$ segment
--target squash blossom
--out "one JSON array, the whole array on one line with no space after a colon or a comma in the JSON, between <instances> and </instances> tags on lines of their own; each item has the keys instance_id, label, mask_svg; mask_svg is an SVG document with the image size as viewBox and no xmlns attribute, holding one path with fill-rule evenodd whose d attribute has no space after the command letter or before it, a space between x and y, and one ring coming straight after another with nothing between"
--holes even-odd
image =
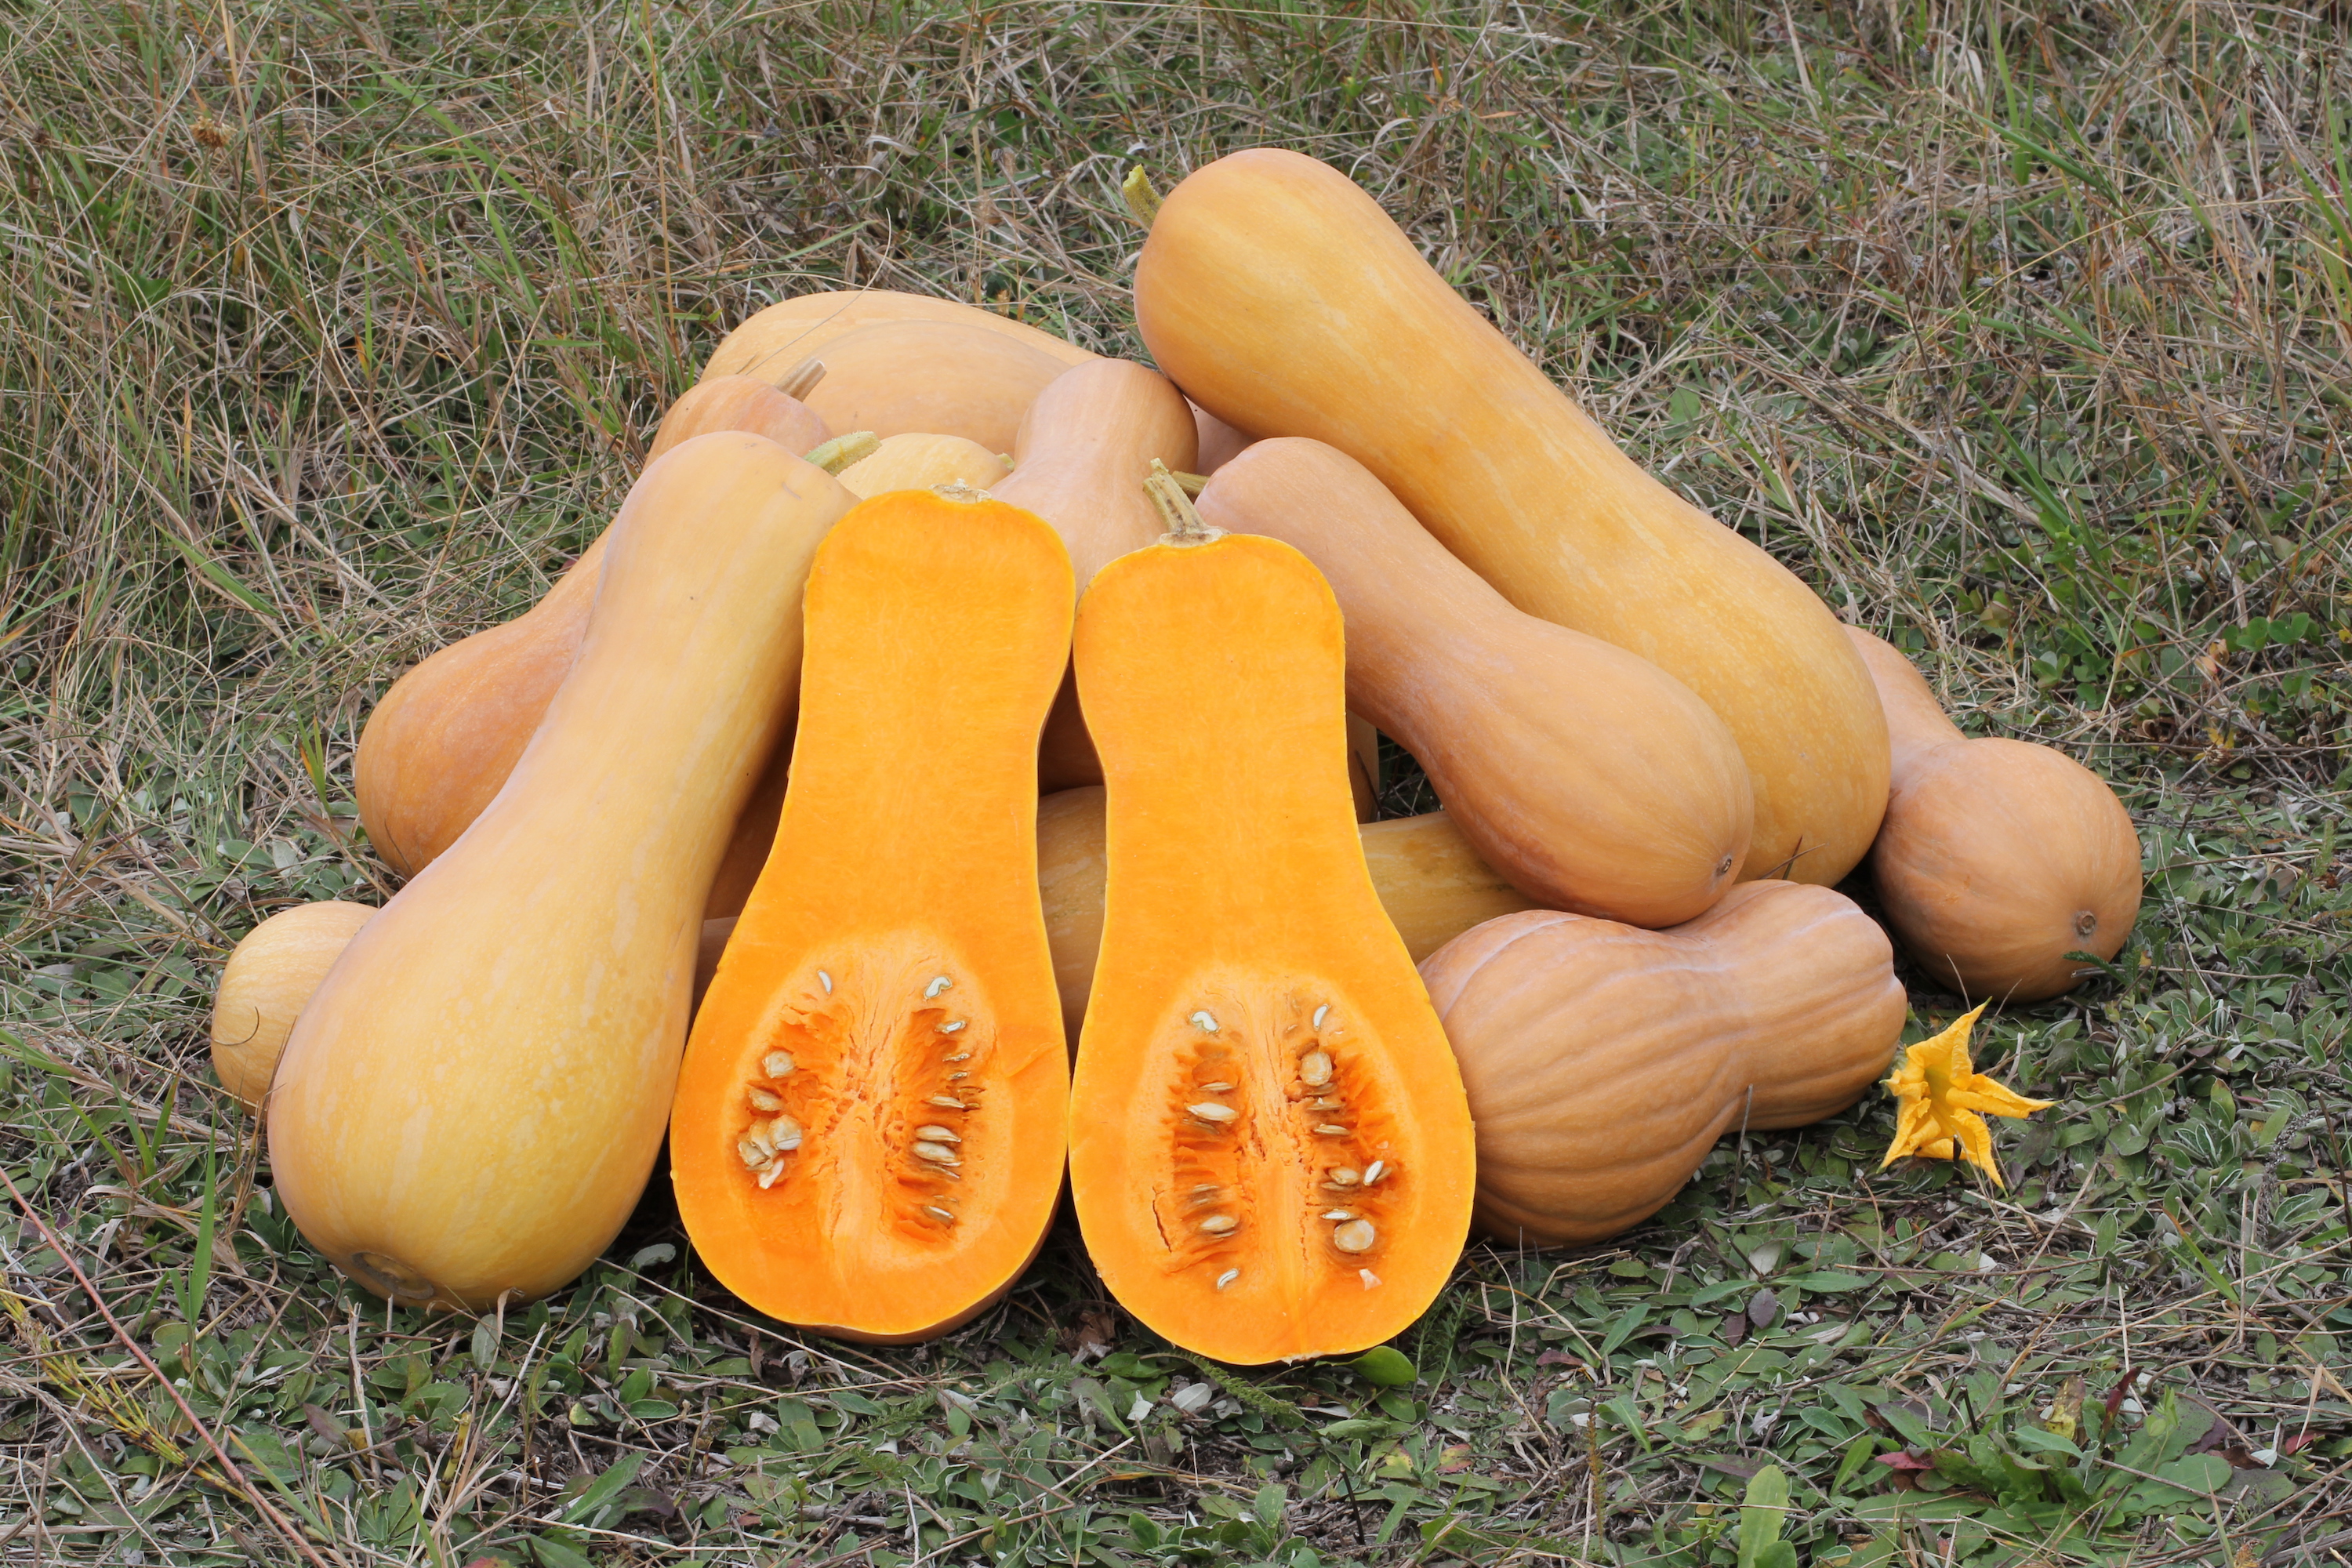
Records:
<instances>
[{"instance_id":1,"label":"squash blossom","mask_svg":"<svg viewBox=\"0 0 2352 1568\"><path fill-rule=\"evenodd\" d=\"M1933 1037L1907 1047L1903 1065L1882 1085L1899 1100L1897 1128L1881 1168L1906 1155L1949 1159L1962 1156L1989 1173L1997 1184L2006 1186L1992 1152L1990 1130L1981 1112L2019 1119L2056 1102L2028 1100L1973 1069L1968 1047L1973 1026L1983 1010L1981 1005Z\"/></svg>"}]
</instances>

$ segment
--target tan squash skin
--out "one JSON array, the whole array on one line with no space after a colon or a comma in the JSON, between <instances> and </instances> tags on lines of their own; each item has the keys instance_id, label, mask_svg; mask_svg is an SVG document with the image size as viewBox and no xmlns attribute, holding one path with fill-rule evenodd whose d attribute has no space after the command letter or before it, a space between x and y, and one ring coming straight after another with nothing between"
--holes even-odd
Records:
<instances>
[{"instance_id":1,"label":"tan squash skin","mask_svg":"<svg viewBox=\"0 0 2352 1568\"><path fill-rule=\"evenodd\" d=\"M1001 455L962 437L905 432L882 440L878 450L839 473L839 481L861 500L897 489L923 489L957 481L977 489L990 489L1003 481L1010 470Z\"/></svg>"},{"instance_id":2,"label":"tan squash skin","mask_svg":"<svg viewBox=\"0 0 2352 1568\"><path fill-rule=\"evenodd\" d=\"M1360 463L1317 441L1284 437L1258 442L1212 478L1198 504L1211 526L1279 538L1303 551L1328 580L1346 616L1349 702L1421 762L1454 824L1483 858L1538 905L1651 927L1676 924L1700 914L1732 886L1748 848L1754 811L1747 771L1728 731L1685 686L1623 649L1521 613L1445 552Z\"/></svg>"},{"instance_id":3,"label":"tan squash skin","mask_svg":"<svg viewBox=\"0 0 2352 1568\"><path fill-rule=\"evenodd\" d=\"M572 664L586 629L610 531L590 545L534 606L515 619L443 647L403 675L375 705L364 725L355 761L355 794L362 821L375 851L402 876L414 876L448 847L494 797L509 774ZM805 406L759 382L734 378L698 384L673 405L653 443L654 460L685 439L717 430L748 430L798 453L826 440L825 426Z\"/></svg>"},{"instance_id":4,"label":"tan squash skin","mask_svg":"<svg viewBox=\"0 0 2352 1568\"><path fill-rule=\"evenodd\" d=\"M1192 472L1203 475L1213 475L1228 461L1253 444L1255 439L1196 405L1192 410L1196 425L1198 457Z\"/></svg>"},{"instance_id":5,"label":"tan squash skin","mask_svg":"<svg viewBox=\"0 0 2352 1568\"><path fill-rule=\"evenodd\" d=\"M1067 366L1081 363L1095 356L1054 334L969 304L885 289L818 290L782 300L749 317L719 343L703 371L703 379L748 374L774 384L835 339L866 326L889 321L927 321L982 327L1055 357Z\"/></svg>"},{"instance_id":6,"label":"tan squash skin","mask_svg":"<svg viewBox=\"0 0 2352 1568\"><path fill-rule=\"evenodd\" d=\"M1552 1246L1595 1242L1633 1226L1670 1201L1727 1131L1800 1126L1853 1105L1888 1068L1908 1010L1885 933L1851 901L1830 890L1778 881L1742 885L1701 919L1668 931L1650 931L1566 913L1532 910L1488 921L1450 943L1420 965L1460 1064L1477 1130L1478 1188L1474 1224L1506 1243Z\"/></svg>"},{"instance_id":7,"label":"tan squash skin","mask_svg":"<svg viewBox=\"0 0 2352 1568\"><path fill-rule=\"evenodd\" d=\"M611 1240L638 1198L659 1145L685 1037L701 913L711 878L775 733L800 658L799 591L818 541L855 499L820 470L756 436L716 433L680 446L640 478L614 525L597 615L574 664L507 785L459 843L406 885L353 939L300 1016L279 1065L268 1114L276 1190L308 1239L360 1283L404 1303L481 1310L562 1288Z\"/></svg>"},{"instance_id":8,"label":"tan squash skin","mask_svg":"<svg viewBox=\"0 0 2352 1568\"><path fill-rule=\"evenodd\" d=\"M875 323L835 338L817 355L825 374L808 395L808 403L835 432L871 431L880 438L912 433L961 436L995 453L1012 452L1024 414L1046 385L1070 367L1063 361L1015 338L970 323L909 321Z\"/></svg>"},{"instance_id":9,"label":"tan squash skin","mask_svg":"<svg viewBox=\"0 0 2352 1568\"><path fill-rule=\"evenodd\" d=\"M214 1068L224 1088L251 1109L262 1105L286 1041L299 1014L353 935L377 912L374 908L334 900L293 906L269 916L237 942L222 972L212 1012L210 1037Z\"/></svg>"},{"instance_id":10,"label":"tan squash skin","mask_svg":"<svg viewBox=\"0 0 2352 1568\"><path fill-rule=\"evenodd\" d=\"M1871 668L1887 714L1894 762L1890 804L1870 861L1883 908L1904 944L1935 980L1973 999L2032 1003L2072 991L2092 969L2065 955L2084 951L2109 960L2121 950L2136 921L2142 896L2141 849L2132 820L2107 784L2055 748L2001 738L1969 739L1944 715L1928 684L1898 649L1864 631L1848 633Z\"/></svg>"},{"instance_id":11,"label":"tan squash skin","mask_svg":"<svg viewBox=\"0 0 2352 1568\"><path fill-rule=\"evenodd\" d=\"M1359 832L1376 895L1416 963L1481 921L1531 906L1478 858L1443 812L1363 825ZM1092 984L1102 928L1105 874L1104 790L1089 785L1046 796L1039 802L1038 876L1066 1026L1075 1048Z\"/></svg>"},{"instance_id":12,"label":"tan squash skin","mask_svg":"<svg viewBox=\"0 0 2352 1568\"><path fill-rule=\"evenodd\" d=\"M1166 529L1142 487L1155 458L1175 471L1189 471L1197 457L1196 434L1189 405L1164 377L1146 367L1118 359L1096 359L1056 378L1037 399L1021 427L1013 472L992 489L992 495L1046 518L1065 539L1081 590L1110 560L1154 542ZM1066 678L1040 745L1040 789L1046 793L1102 782L1101 767L1078 711L1074 682Z\"/></svg>"},{"instance_id":13,"label":"tan squash skin","mask_svg":"<svg viewBox=\"0 0 2352 1568\"><path fill-rule=\"evenodd\" d=\"M1693 689L1729 727L1752 773L1757 824L1744 874L1833 885L1866 853L1885 805L1887 741L1868 677L1832 616L1793 574L1643 473L1578 406L1439 277L1373 200L1340 173L1297 153L1262 148L1228 156L1194 173L1165 198L1140 258L1136 280L1137 321L1157 363L1197 404L1245 432L1319 438L1365 464L1453 554L1524 612L1606 640L1650 660Z\"/></svg>"}]
</instances>

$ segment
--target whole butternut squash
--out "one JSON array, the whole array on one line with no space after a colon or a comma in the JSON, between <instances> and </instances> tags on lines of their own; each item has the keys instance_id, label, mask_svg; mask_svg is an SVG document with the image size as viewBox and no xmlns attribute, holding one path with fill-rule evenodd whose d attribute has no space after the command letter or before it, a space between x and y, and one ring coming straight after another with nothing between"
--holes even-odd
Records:
<instances>
[{"instance_id":1,"label":"whole butternut squash","mask_svg":"<svg viewBox=\"0 0 2352 1568\"><path fill-rule=\"evenodd\" d=\"M1311 436L1361 461L1449 550L1522 611L1615 644L1655 664L1695 691L1729 727L1753 775L1756 824L1745 874L1833 884L1864 857L1884 810L1888 742L1868 677L1828 609L1786 568L1644 473L1560 390L1430 268L1412 242L1347 175L1296 153L1264 148L1229 155L1192 174L1160 205L1137 269L1138 323L1159 365L1201 406L1252 436Z\"/></svg>"},{"instance_id":2,"label":"whole butternut squash","mask_svg":"<svg viewBox=\"0 0 2352 1568\"><path fill-rule=\"evenodd\" d=\"M898 489L925 489L959 482L975 489L986 489L1002 482L1010 469L1001 455L964 437L910 432L887 437L875 453L840 471L840 483L862 500Z\"/></svg>"},{"instance_id":3,"label":"whole butternut squash","mask_svg":"<svg viewBox=\"0 0 2352 1568\"><path fill-rule=\"evenodd\" d=\"M376 852L403 876L413 876L454 843L502 787L572 662L587 626L607 543L601 534L532 608L517 618L451 643L403 674L376 703L362 730L355 761L354 791L363 828ZM653 442L654 461L684 440L717 430L747 430L800 452L826 439L824 424L805 406L755 380L731 378L700 384L675 403Z\"/></svg>"},{"instance_id":4,"label":"whole butternut squash","mask_svg":"<svg viewBox=\"0 0 2352 1568\"><path fill-rule=\"evenodd\" d=\"M872 323L824 343L819 360L825 373L808 395L809 405L835 431L870 431L881 438L913 433L961 436L996 454L1013 451L1023 417L1046 384L1069 368L1065 362L1016 338L970 323L908 321Z\"/></svg>"},{"instance_id":5,"label":"whole butternut squash","mask_svg":"<svg viewBox=\"0 0 2352 1568\"><path fill-rule=\"evenodd\" d=\"M1483 921L1530 907L1522 896L1479 859L1443 811L1364 825L1359 830L1363 854L1379 900L1415 962ZM1092 986L1103 925L1106 839L1103 788L1088 785L1045 796L1038 806L1038 879L1066 1027L1075 1049Z\"/></svg>"},{"instance_id":6,"label":"whole butternut squash","mask_svg":"<svg viewBox=\"0 0 2352 1568\"><path fill-rule=\"evenodd\" d=\"M279 1064L267 1119L277 1191L304 1236L359 1283L401 1302L487 1310L509 1290L524 1300L562 1287L613 1237L636 1201L658 1149L685 1035L702 908L728 837L773 742L800 654L799 590L819 540L853 500L830 477L761 437L721 432L682 444L639 478L612 530L595 616L573 664L506 785L461 840L409 882L352 940L299 1016Z\"/></svg>"},{"instance_id":7,"label":"whole butternut squash","mask_svg":"<svg viewBox=\"0 0 2352 1568\"><path fill-rule=\"evenodd\" d=\"M1360 464L1321 442L1294 437L1262 440L1222 468L1198 498L1201 515L1213 526L1278 538L1302 550L1322 571L1347 617L1348 702L1420 761L1454 825L1486 863L1538 904L1654 928L1695 918L1731 887L1748 850L1754 813L1747 771L1729 731L1687 687L1624 649L1521 613L1446 552Z\"/></svg>"},{"instance_id":8,"label":"whole butternut squash","mask_svg":"<svg viewBox=\"0 0 2352 1568\"><path fill-rule=\"evenodd\" d=\"M1142 487L1156 458L1174 469L1187 469L1195 458L1195 434L1188 405L1165 378L1147 367L1116 359L1095 359L1057 377L1037 399L1020 428L1013 472L992 488L992 494L1041 515L1055 526L1068 550L1080 589L1112 559L1156 541L1164 526ZM1040 744L1040 790L1046 793L1101 782L1101 771L1078 708L1074 679L1066 678Z\"/></svg>"},{"instance_id":9,"label":"whole butternut squash","mask_svg":"<svg viewBox=\"0 0 2352 1568\"><path fill-rule=\"evenodd\" d=\"M865 502L837 525L820 551L806 594L807 658L795 763L773 851L726 946L697 1016L672 1113L671 1169L682 1221L710 1272L761 1312L845 1337L898 1343L947 1331L1008 1290L1041 1243L1059 1194L1068 1070L1036 880L1034 744L1067 654L1073 598L1067 554L1048 525L1020 510L961 489L893 492Z\"/></svg>"},{"instance_id":10,"label":"whole butternut squash","mask_svg":"<svg viewBox=\"0 0 2352 1568\"><path fill-rule=\"evenodd\" d=\"M1448 1279L1465 1237L1475 1159L1469 1117L1451 1054L1403 946L1374 893L1352 816L1348 779L1341 625L1338 605L1307 558L1276 540L1187 531L1105 566L1081 600L1076 647L1080 695L1107 773L1106 902L1097 981L1079 1043L1071 1099L1071 1194L1088 1251L1111 1294L1143 1323L1182 1347L1227 1362L1251 1363L1359 1350L1393 1335L1419 1316Z\"/></svg>"},{"instance_id":11,"label":"whole butternut squash","mask_svg":"<svg viewBox=\"0 0 2352 1568\"><path fill-rule=\"evenodd\" d=\"M269 916L237 942L222 972L213 1007L210 1032L212 1062L223 1088L251 1109L262 1105L289 1035L301 1011L353 935L377 912L373 907L337 900L323 900L293 906Z\"/></svg>"},{"instance_id":12,"label":"whole butternut squash","mask_svg":"<svg viewBox=\"0 0 2352 1568\"><path fill-rule=\"evenodd\" d=\"M1192 410L1195 420L1198 453L1192 471L1209 477L1254 442L1252 437L1230 426L1207 411L1195 405Z\"/></svg>"},{"instance_id":13,"label":"whole butternut squash","mask_svg":"<svg viewBox=\"0 0 2352 1568\"><path fill-rule=\"evenodd\" d=\"M1871 670L1887 716L1894 758L1891 798L1870 862L1883 909L1904 944L1935 980L1971 998L2029 1003L2062 994L2095 971L2067 955L2084 951L2106 961L2120 951L2135 923L2142 897L2141 847L2130 816L2103 779L2053 747L2000 738L1969 739L1946 717L1927 683L1899 650L1867 632L1848 629Z\"/></svg>"},{"instance_id":14,"label":"whole butternut squash","mask_svg":"<svg viewBox=\"0 0 2352 1568\"><path fill-rule=\"evenodd\" d=\"M1853 1104L1889 1065L1907 1013L1885 936L1853 902L1828 889L1768 881L1738 888L1700 919L1671 931L1652 931L1568 913L1531 910L1494 919L1451 942L1420 966L1460 1065L1477 1131L1477 1226L1509 1245L1582 1245L1619 1234L1664 1206L1727 1131L1801 1126Z\"/></svg>"},{"instance_id":15,"label":"whole butternut squash","mask_svg":"<svg viewBox=\"0 0 2352 1568\"><path fill-rule=\"evenodd\" d=\"M747 318L718 345L703 371L703 379L746 374L774 382L785 377L794 366L821 353L834 339L873 324L913 321L945 322L982 328L1049 354L1072 366L1095 356L1052 333L973 306L946 300L886 289L819 290L786 299Z\"/></svg>"}]
</instances>

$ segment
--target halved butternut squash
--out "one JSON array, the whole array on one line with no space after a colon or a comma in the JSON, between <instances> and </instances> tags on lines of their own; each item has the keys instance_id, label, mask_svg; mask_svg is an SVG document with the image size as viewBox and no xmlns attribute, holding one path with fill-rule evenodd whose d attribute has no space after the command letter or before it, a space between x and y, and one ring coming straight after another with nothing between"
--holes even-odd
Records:
<instances>
[{"instance_id":1,"label":"halved butternut squash","mask_svg":"<svg viewBox=\"0 0 2352 1568\"><path fill-rule=\"evenodd\" d=\"M702 374L703 379L749 374L774 383L837 338L864 327L883 322L925 321L963 324L994 331L1074 366L1094 357L1091 353L1047 331L977 307L938 298L875 288L815 291L786 299L747 318L715 348Z\"/></svg>"},{"instance_id":2,"label":"halved butternut squash","mask_svg":"<svg viewBox=\"0 0 2352 1568\"><path fill-rule=\"evenodd\" d=\"M1425 1310L1449 1278L1466 1234L1475 1159L1470 1117L1451 1052L1406 950L1375 895L1353 818L1349 787L1340 612L1305 556L1269 538L1187 532L1112 562L1081 601L1076 645L1079 691L1107 776L1106 908L1096 986L1080 1041L1071 1103L1071 1187L1087 1247L1105 1283L1127 1310L1174 1343L1227 1362L1253 1363L1360 1350L1396 1334Z\"/></svg>"},{"instance_id":3,"label":"halved butternut squash","mask_svg":"<svg viewBox=\"0 0 2352 1568\"><path fill-rule=\"evenodd\" d=\"M682 1220L711 1273L761 1312L846 1338L900 1343L942 1332L979 1313L1012 1285L1042 1240L1059 1193L1068 1069L1035 874L1035 742L1066 658L1073 599L1067 554L1048 525L1021 510L961 490L894 492L860 504L824 542L809 579L800 727L776 844L702 998L672 1110L671 1168Z\"/></svg>"}]
</instances>

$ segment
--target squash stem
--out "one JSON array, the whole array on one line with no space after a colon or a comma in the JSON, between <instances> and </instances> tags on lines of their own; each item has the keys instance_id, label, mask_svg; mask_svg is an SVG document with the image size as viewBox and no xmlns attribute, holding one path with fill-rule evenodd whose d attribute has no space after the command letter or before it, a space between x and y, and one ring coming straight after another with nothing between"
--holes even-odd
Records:
<instances>
[{"instance_id":1,"label":"squash stem","mask_svg":"<svg viewBox=\"0 0 2352 1568\"><path fill-rule=\"evenodd\" d=\"M777 384L780 392L797 400L804 400L827 374L827 368L821 360L811 356L793 367Z\"/></svg>"},{"instance_id":2,"label":"squash stem","mask_svg":"<svg viewBox=\"0 0 2352 1568\"><path fill-rule=\"evenodd\" d=\"M1120 193L1136 222L1147 229L1151 226L1162 201L1140 163L1135 165L1120 185Z\"/></svg>"},{"instance_id":3,"label":"squash stem","mask_svg":"<svg viewBox=\"0 0 2352 1568\"><path fill-rule=\"evenodd\" d=\"M1199 514L1179 477L1169 469L1161 460L1155 458L1143 487L1169 528L1160 542L1173 545L1192 545L1209 542L1223 536L1224 531L1209 526Z\"/></svg>"},{"instance_id":4,"label":"squash stem","mask_svg":"<svg viewBox=\"0 0 2352 1568\"><path fill-rule=\"evenodd\" d=\"M878 450L880 443L873 432L866 431L852 433L835 437L810 450L805 456L805 460L832 475L837 476L851 466Z\"/></svg>"}]
</instances>

